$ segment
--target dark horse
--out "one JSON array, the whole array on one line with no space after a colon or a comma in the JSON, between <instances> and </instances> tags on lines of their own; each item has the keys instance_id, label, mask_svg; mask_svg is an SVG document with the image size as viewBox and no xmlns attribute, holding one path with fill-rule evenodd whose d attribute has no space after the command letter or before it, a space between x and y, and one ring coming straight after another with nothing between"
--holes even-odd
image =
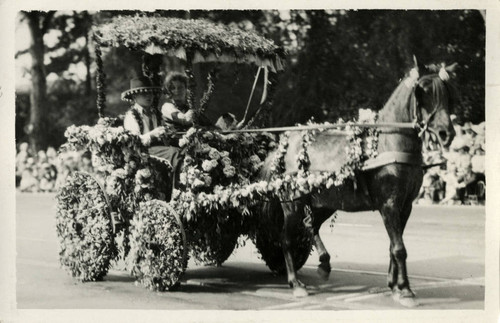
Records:
<instances>
[{"instance_id":1,"label":"dark horse","mask_svg":"<svg viewBox=\"0 0 500 323\"><path fill-rule=\"evenodd\" d=\"M358 172L354 181L348 180L341 185L315 192L291 201L281 201L284 217L284 222L282 234L282 248L284 253L289 284L294 290L294 296L306 296L307 292L304 284L297 279L295 266L292 254L293 229L304 219L304 207L308 206L310 210L311 230L314 237L314 244L319 254L320 265L317 272L326 280L331 272L330 257L319 235L320 226L337 210L352 212L372 210L379 210L390 239L390 261L387 281L395 299L405 306L416 306L415 296L410 287L407 272L406 262L407 254L403 240L403 233L412 209L412 203L417 196L423 180L422 155L422 129L433 132L445 147L449 146L455 135L449 112L455 102L454 91L448 81L451 68L429 67L420 66L413 69L409 76L400 83L385 105L379 112L378 123L417 123L421 125L420 129L406 129L383 127L379 128L378 157L373 168ZM308 150L310 161L310 171L336 170L345 158L344 148L347 143L346 137L334 132L325 131L318 134ZM297 153L300 149L302 134L294 133L289 136L289 147L285 157L286 171L292 173L297 171ZM269 167L271 155L264 166Z\"/></svg>"}]
</instances>

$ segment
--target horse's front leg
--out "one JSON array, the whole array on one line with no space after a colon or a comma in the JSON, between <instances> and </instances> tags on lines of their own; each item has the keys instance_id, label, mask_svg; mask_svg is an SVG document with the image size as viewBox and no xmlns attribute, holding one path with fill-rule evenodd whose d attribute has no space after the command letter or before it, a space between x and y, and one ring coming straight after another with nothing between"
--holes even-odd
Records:
<instances>
[{"instance_id":1,"label":"horse's front leg","mask_svg":"<svg viewBox=\"0 0 500 323\"><path fill-rule=\"evenodd\" d=\"M282 239L282 246L287 272L288 283L293 290L293 295L296 297L304 297L308 295L305 284L298 280L294 262L291 252L292 244L292 240L294 236L295 230L300 224L301 219L302 221L303 204L299 202L283 202L282 205L284 217L284 221L281 241Z\"/></svg>"},{"instance_id":2,"label":"horse's front leg","mask_svg":"<svg viewBox=\"0 0 500 323\"><path fill-rule=\"evenodd\" d=\"M392 289L395 300L399 301L402 305L412 307L418 305L415 299L415 295L410 287L408 276L406 263L407 253L403 240L403 234L406 223L411 212L411 203L406 205L400 210L398 204L389 199L382 207L380 211L387 231L390 239L390 261L388 277L388 286Z\"/></svg>"}]
</instances>

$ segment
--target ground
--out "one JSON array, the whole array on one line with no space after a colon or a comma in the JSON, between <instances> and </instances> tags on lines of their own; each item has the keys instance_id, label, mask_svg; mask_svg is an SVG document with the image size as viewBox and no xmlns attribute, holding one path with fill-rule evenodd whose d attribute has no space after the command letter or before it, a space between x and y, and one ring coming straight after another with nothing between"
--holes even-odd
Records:
<instances>
[{"instance_id":1,"label":"ground","mask_svg":"<svg viewBox=\"0 0 500 323\"><path fill-rule=\"evenodd\" d=\"M332 256L331 262L333 269L330 279L326 282L319 279L315 272L318 261L317 253L312 254L303 269L299 271L299 278L308 285L310 297L298 299L293 297L284 277L273 275L259 258L258 252L251 242L238 249L222 267L202 267L191 262L177 292L155 293L134 284L134 279L119 266L111 270L103 282L81 283L71 278L58 264L58 246L55 231L55 208L54 195L34 194L17 194L17 308L22 309L157 309L194 310L198 309L227 310L370 310L405 309L393 301L386 287L386 273L389 261L389 241L379 214L374 212L350 213L340 213L335 223L325 222L321 231L325 243ZM441 309L483 309L485 302L485 207L472 206L464 207L416 206L409 221L404 237L408 253L408 264L410 281L421 305L416 310Z\"/></svg>"}]
</instances>

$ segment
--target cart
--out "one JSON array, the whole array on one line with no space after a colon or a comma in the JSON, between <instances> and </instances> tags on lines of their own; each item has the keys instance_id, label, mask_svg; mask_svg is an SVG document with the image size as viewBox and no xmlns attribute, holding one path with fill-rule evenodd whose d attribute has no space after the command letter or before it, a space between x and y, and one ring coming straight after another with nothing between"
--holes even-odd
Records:
<instances>
[{"instance_id":1,"label":"cart","mask_svg":"<svg viewBox=\"0 0 500 323\"><path fill-rule=\"evenodd\" d=\"M259 177L259 168L270 151L276 148L276 139L270 133L248 133L226 134L219 131L195 126L180 137L186 152L181 178L184 185L167 201L162 188L166 185L164 173L170 171L169 163L151 156L138 138L120 126L120 118L106 117L106 82L103 64L103 50L110 48L124 48L142 54L142 73L158 86L162 86L162 63L165 56L180 58L185 64L185 70L190 80L188 102L198 116L207 109L216 83L219 64L235 64L239 66L254 66L264 79L261 102L255 112L245 120L245 128L261 124L272 105L272 97L277 79L276 73L283 69L284 51L272 42L256 34L202 20L187 20L172 18L140 16L114 18L108 23L95 27L93 33L97 70L97 105L100 119L95 126L70 126L66 132L67 142L62 149L88 151L92 154L94 169L92 173L74 172L57 194L57 208L56 227L60 245L60 263L74 277L82 281L102 280L112 266L123 259L129 270L144 287L159 291L170 290L176 287L186 268L190 255L198 262L211 265L221 265L232 253L242 235L248 236L253 240L269 268L276 272L285 273L285 265L280 242L279 224L282 219L282 213L271 218L260 216L260 210L266 206L263 196L245 195L245 188ZM306 227L301 226L295 263L302 267L311 251L312 239ZM197 85L194 70L199 63L214 67L207 73L206 88L198 101L195 97ZM238 195L227 196L230 191L239 191Z\"/></svg>"}]
</instances>

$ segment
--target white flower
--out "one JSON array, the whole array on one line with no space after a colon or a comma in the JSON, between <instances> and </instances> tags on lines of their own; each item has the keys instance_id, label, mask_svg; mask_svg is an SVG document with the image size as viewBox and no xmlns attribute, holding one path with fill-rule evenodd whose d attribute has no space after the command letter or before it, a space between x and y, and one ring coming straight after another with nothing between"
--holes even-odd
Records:
<instances>
[{"instance_id":1,"label":"white flower","mask_svg":"<svg viewBox=\"0 0 500 323\"><path fill-rule=\"evenodd\" d=\"M226 177L233 177L235 174L235 168L232 166L226 166L223 170L224 173Z\"/></svg>"},{"instance_id":2,"label":"white flower","mask_svg":"<svg viewBox=\"0 0 500 323\"><path fill-rule=\"evenodd\" d=\"M193 183L192 185L196 188L205 186L205 182L201 181L200 179L196 178Z\"/></svg>"},{"instance_id":3,"label":"white flower","mask_svg":"<svg viewBox=\"0 0 500 323\"><path fill-rule=\"evenodd\" d=\"M121 168L117 169L112 173L112 176L115 176L119 178L123 179L127 177L127 171L125 169Z\"/></svg>"},{"instance_id":4,"label":"white flower","mask_svg":"<svg viewBox=\"0 0 500 323\"><path fill-rule=\"evenodd\" d=\"M257 164L261 162L261 159L258 157L260 156L258 156L254 154L255 155L250 156L250 162L254 164Z\"/></svg>"},{"instance_id":5,"label":"white flower","mask_svg":"<svg viewBox=\"0 0 500 323\"><path fill-rule=\"evenodd\" d=\"M187 145L189 142L189 140L184 137L182 137L179 141L179 147L183 147Z\"/></svg>"},{"instance_id":6,"label":"white flower","mask_svg":"<svg viewBox=\"0 0 500 323\"><path fill-rule=\"evenodd\" d=\"M185 172L182 172L180 175L180 183L184 185L188 184L187 183L187 176Z\"/></svg>"},{"instance_id":7,"label":"white flower","mask_svg":"<svg viewBox=\"0 0 500 323\"><path fill-rule=\"evenodd\" d=\"M333 184L334 186L334 181L331 177L329 178L328 179L326 183L326 188L329 189Z\"/></svg>"},{"instance_id":8,"label":"white flower","mask_svg":"<svg viewBox=\"0 0 500 323\"><path fill-rule=\"evenodd\" d=\"M209 160L204 160L202 164L202 169L206 172L210 172L214 167L211 161Z\"/></svg>"},{"instance_id":9,"label":"white flower","mask_svg":"<svg viewBox=\"0 0 500 323\"><path fill-rule=\"evenodd\" d=\"M221 161L224 166L232 165L231 164L232 162L230 158L226 156L224 156Z\"/></svg>"},{"instance_id":10,"label":"white flower","mask_svg":"<svg viewBox=\"0 0 500 323\"><path fill-rule=\"evenodd\" d=\"M209 157L214 160L218 160L221 157L219 153L216 148L211 148L209 153Z\"/></svg>"},{"instance_id":11,"label":"white flower","mask_svg":"<svg viewBox=\"0 0 500 323\"><path fill-rule=\"evenodd\" d=\"M240 193L242 197L246 197L249 196L250 192L247 188L243 188L245 189L241 189L240 192Z\"/></svg>"},{"instance_id":12,"label":"white flower","mask_svg":"<svg viewBox=\"0 0 500 323\"><path fill-rule=\"evenodd\" d=\"M104 145L106 141L104 137L101 135L97 137L96 140L99 145Z\"/></svg>"},{"instance_id":13,"label":"white flower","mask_svg":"<svg viewBox=\"0 0 500 323\"><path fill-rule=\"evenodd\" d=\"M196 132L196 128L192 127L191 128L190 127L185 135L186 137L190 137Z\"/></svg>"},{"instance_id":14,"label":"white flower","mask_svg":"<svg viewBox=\"0 0 500 323\"><path fill-rule=\"evenodd\" d=\"M208 175L204 175L203 178L204 181L206 186L209 187L211 186L212 182L212 178Z\"/></svg>"},{"instance_id":15,"label":"white flower","mask_svg":"<svg viewBox=\"0 0 500 323\"><path fill-rule=\"evenodd\" d=\"M212 147L210 147L210 145L206 143L202 143L200 146L200 151L206 153L210 151Z\"/></svg>"}]
</instances>

